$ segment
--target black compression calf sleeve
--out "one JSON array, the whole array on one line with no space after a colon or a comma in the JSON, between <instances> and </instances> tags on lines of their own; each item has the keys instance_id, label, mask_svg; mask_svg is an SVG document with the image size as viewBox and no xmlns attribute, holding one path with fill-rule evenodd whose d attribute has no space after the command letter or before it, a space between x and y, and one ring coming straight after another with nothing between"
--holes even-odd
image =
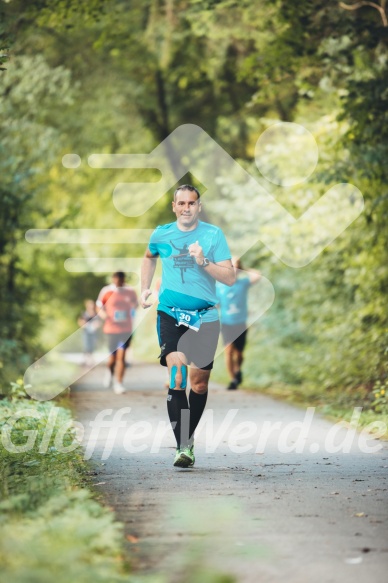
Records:
<instances>
[{"instance_id":1,"label":"black compression calf sleeve","mask_svg":"<svg viewBox=\"0 0 388 583\"><path fill-rule=\"evenodd\" d=\"M194 436L194 432L200 420L205 408L207 400L208 392L201 394L196 393L191 389L189 394L190 416L190 428L189 432L190 438L190 443L192 443Z\"/></svg>"},{"instance_id":2,"label":"black compression calf sleeve","mask_svg":"<svg viewBox=\"0 0 388 583\"><path fill-rule=\"evenodd\" d=\"M180 448L182 444L187 445L189 438L189 409L186 391L181 389L169 389L167 399L167 408L169 417L177 443L177 447Z\"/></svg>"}]
</instances>

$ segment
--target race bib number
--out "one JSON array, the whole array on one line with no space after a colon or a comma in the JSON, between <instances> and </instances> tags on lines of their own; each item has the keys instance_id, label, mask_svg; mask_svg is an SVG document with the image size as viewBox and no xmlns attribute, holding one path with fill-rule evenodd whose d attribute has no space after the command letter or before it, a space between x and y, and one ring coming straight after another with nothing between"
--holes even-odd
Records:
<instances>
[{"instance_id":1,"label":"race bib number","mask_svg":"<svg viewBox=\"0 0 388 583\"><path fill-rule=\"evenodd\" d=\"M119 323L124 322L128 320L128 311L126 310L115 310L114 313L113 321Z\"/></svg>"},{"instance_id":2,"label":"race bib number","mask_svg":"<svg viewBox=\"0 0 388 583\"><path fill-rule=\"evenodd\" d=\"M198 311L194 311L182 310L175 308L175 317L177 321L177 326L183 325L195 331L199 331L201 324L201 318Z\"/></svg>"}]
</instances>

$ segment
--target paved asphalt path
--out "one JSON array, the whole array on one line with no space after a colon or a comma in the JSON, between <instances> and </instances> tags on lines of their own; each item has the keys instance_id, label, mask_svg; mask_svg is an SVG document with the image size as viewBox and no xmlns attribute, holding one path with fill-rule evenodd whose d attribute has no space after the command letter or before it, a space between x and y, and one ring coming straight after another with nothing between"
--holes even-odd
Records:
<instances>
[{"instance_id":1,"label":"paved asphalt path","mask_svg":"<svg viewBox=\"0 0 388 583\"><path fill-rule=\"evenodd\" d=\"M217 384L211 385L207 408L208 421L196 439L196 465L191 471L172 467L175 448L173 436L167 425L165 371L159 366L136 364L127 370L125 382L127 392L119 397L103 387L104 368L98 367L84 376L71 393L77 419L85 428L83 445L95 471L95 487L125 526L126 542L134 569L139 573L159 573L169 582L187 582L194 573L205 583L204 570L226 573L243 583L352 583L366 581L373 583L388 581L387 491L388 446L375 440L362 440L359 434L338 427L314 414L303 442L298 426L289 425L303 421L307 412L256 393L244 391L228 392ZM350 452L325 451L329 443L339 447L345 438L351 442ZM116 428L121 416L122 426L116 431L102 425L114 418ZM379 449L373 453L361 451L360 445ZM301 452L283 450L300 445ZM273 431L264 444L269 425ZM245 446L248 451L238 451Z\"/></svg>"}]
</instances>

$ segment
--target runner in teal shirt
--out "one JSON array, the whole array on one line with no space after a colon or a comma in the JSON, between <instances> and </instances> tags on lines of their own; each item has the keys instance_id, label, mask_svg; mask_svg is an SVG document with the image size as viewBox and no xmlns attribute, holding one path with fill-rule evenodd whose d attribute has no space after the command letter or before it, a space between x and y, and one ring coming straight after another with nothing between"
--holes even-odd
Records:
<instances>
[{"instance_id":1,"label":"runner in teal shirt","mask_svg":"<svg viewBox=\"0 0 388 583\"><path fill-rule=\"evenodd\" d=\"M245 324L248 318L248 292L251 282L248 276L244 274L238 276L234 285L230 287L218 282L216 286L217 293L220 309L220 317L222 324L229 325Z\"/></svg>"},{"instance_id":2,"label":"runner in teal shirt","mask_svg":"<svg viewBox=\"0 0 388 583\"><path fill-rule=\"evenodd\" d=\"M228 386L228 390L235 390L242 381L242 373L241 368L244 358L243 354L246 342L247 335L248 305L248 293L250 286L258 282L261 276L259 271L253 270L243 271L240 259L233 257L233 264L237 271L236 282L231 286L227 286L217 281L216 287L219 305L222 328L222 334L225 346L225 355L226 365L230 378L230 382Z\"/></svg>"},{"instance_id":3,"label":"runner in teal shirt","mask_svg":"<svg viewBox=\"0 0 388 583\"><path fill-rule=\"evenodd\" d=\"M172 206L178 221L157 228L152 235L142 265L141 288L141 304L143 308L151 307L148 298L152 293L150 289L158 257L162 262L162 280L160 289L157 319L157 331L161 350L160 363L169 369L169 389L167 399L167 410L177 443L174 467L193 467L195 460L193 446L194 432L205 409L209 380L219 336L220 326L217 309L216 280L231 286L235 281L235 271L232 265L230 252L222 231L218 227L198 220L201 209L200 193L192 185L183 185L175 191ZM191 387L188 399L186 393L187 380Z\"/></svg>"}]
</instances>

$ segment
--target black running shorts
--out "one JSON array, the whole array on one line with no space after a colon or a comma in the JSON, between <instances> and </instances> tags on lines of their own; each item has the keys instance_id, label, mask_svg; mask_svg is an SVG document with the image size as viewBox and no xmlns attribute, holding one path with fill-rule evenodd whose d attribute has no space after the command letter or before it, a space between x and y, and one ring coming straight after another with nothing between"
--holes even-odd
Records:
<instances>
[{"instance_id":1,"label":"black running shorts","mask_svg":"<svg viewBox=\"0 0 388 583\"><path fill-rule=\"evenodd\" d=\"M199 331L195 331L183 325L177 326L176 319L162 311L158 311L157 316L157 329L161 353L159 356L161 366L167 366L166 360L166 356L173 352L181 352L185 354L188 365L193 364L198 368L205 370L211 370L213 367L213 362L218 342L220 329L220 324L218 320L214 322L205 322L201 324Z\"/></svg>"},{"instance_id":2,"label":"black running shorts","mask_svg":"<svg viewBox=\"0 0 388 583\"><path fill-rule=\"evenodd\" d=\"M223 340L225 345L229 345L232 344L238 351L243 352L246 343L247 331L247 325L245 324L227 325L223 324L221 329Z\"/></svg>"}]
</instances>

